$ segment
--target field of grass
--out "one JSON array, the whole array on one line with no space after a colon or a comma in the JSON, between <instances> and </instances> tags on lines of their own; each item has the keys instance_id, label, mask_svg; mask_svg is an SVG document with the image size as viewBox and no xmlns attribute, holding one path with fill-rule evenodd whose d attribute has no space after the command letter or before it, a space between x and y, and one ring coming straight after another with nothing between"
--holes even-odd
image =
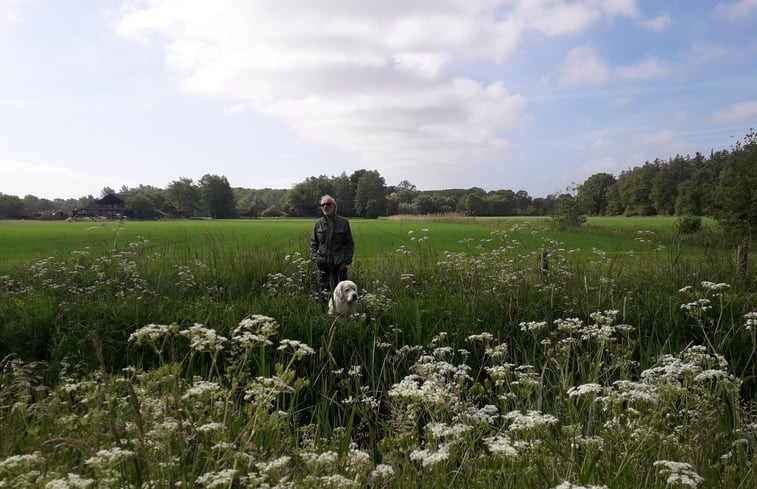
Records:
<instances>
[{"instance_id":1,"label":"field of grass","mask_svg":"<svg viewBox=\"0 0 757 489\"><path fill-rule=\"evenodd\" d=\"M47 221L0 221L0 268L30 263L34 260L54 256L64 257L75 251L89 250L96 252L125 246L141 237L148 241L150 249L160 249L162 253L180 257L206 256L208 250L223 246L238 248L269 248L285 253L306 252L314 221L310 219L283 219L279 220L203 220L103 222L81 221L77 222ZM483 245L495 235L504 235L531 248L543 247L543 239L550 223L546 218L482 218L454 221L351 220L356 243L356 259L371 259L383 252L389 252L406 243L410 232L417 233L427 228L434 237L430 245L438 252L470 251ZM658 243L670 242L676 218L666 217L644 218L592 217L582 233L549 230L549 237L562 241L568 247L590 252L593 247L608 252L650 252L654 248L635 239L640 231L653 231ZM705 220L705 227L714 223Z\"/></svg>"},{"instance_id":2,"label":"field of grass","mask_svg":"<svg viewBox=\"0 0 757 489\"><path fill-rule=\"evenodd\" d=\"M697 235L681 237L674 232L672 219L595 219L576 232L554 230L545 219L480 219L460 221L351 221L358 253L349 275L362 289L358 315L340 320L327 316L306 251L313 220L196 221L103 223L0 223L0 487L279 487L416 487L589 488L757 488L757 367L757 273L753 259L746 273L736 275L732 250L710 247L718 230L709 221ZM540 267L541 251L548 252L548 268Z\"/></svg>"}]
</instances>

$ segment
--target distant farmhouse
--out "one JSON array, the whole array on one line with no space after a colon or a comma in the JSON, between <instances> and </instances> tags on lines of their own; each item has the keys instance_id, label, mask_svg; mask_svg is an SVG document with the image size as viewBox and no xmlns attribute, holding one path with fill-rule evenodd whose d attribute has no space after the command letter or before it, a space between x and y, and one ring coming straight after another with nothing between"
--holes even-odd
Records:
<instances>
[{"instance_id":1,"label":"distant farmhouse","mask_svg":"<svg viewBox=\"0 0 757 489\"><path fill-rule=\"evenodd\" d=\"M264 211L265 211L270 207L262 201L258 200L246 211L240 214L241 217L245 217L258 218L262 217Z\"/></svg>"},{"instance_id":2,"label":"distant farmhouse","mask_svg":"<svg viewBox=\"0 0 757 489\"><path fill-rule=\"evenodd\" d=\"M269 206L263 202L261 201L257 201L252 207L250 213L253 217L261 217L263 213Z\"/></svg>"},{"instance_id":3,"label":"distant farmhouse","mask_svg":"<svg viewBox=\"0 0 757 489\"><path fill-rule=\"evenodd\" d=\"M122 195L112 193L108 193L100 199L92 202L86 207L79 209L74 209L74 217L103 217L111 219L115 219L130 215L130 210L126 210L126 197Z\"/></svg>"}]
</instances>

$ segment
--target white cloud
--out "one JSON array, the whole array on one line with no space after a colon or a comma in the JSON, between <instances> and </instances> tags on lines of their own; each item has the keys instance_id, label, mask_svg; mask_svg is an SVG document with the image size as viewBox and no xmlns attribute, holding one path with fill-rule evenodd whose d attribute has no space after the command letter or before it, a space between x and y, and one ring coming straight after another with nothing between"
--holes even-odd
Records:
<instances>
[{"instance_id":1,"label":"white cloud","mask_svg":"<svg viewBox=\"0 0 757 489\"><path fill-rule=\"evenodd\" d=\"M185 93L220 98L228 111L240 106L286 121L302 139L345 150L366 165L380 165L388 180L392 178L391 170L423 173L430 166L485 163L509 145L502 131L520 125L525 118L526 99L508 90L501 81L477 81L458 71L458 67L471 62L502 63L517 49L526 33L556 36L581 32L604 17L638 15L635 0L598 1L522 0L505 2L494 0L408 0L403 2L320 0L316 9L310 1L246 0L136 0L123 4L117 24L118 31L129 38L165 49L167 68L177 76ZM607 69L595 58L579 75L567 73L570 81L600 81L607 76Z\"/></svg>"},{"instance_id":2,"label":"white cloud","mask_svg":"<svg viewBox=\"0 0 757 489\"><path fill-rule=\"evenodd\" d=\"M661 129L657 131L649 133L643 133L635 135L632 138L635 144L642 146L658 146L670 143L674 141L676 137L676 132L670 129Z\"/></svg>"},{"instance_id":3,"label":"white cloud","mask_svg":"<svg viewBox=\"0 0 757 489\"><path fill-rule=\"evenodd\" d=\"M4 192L5 188L14 190L5 192L22 197L29 194L47 198L67 198L87 195L106 186L113 185L111 181L92 172L78 172L66 167L47 165L9 159L0 159L0 175L3 175L0 192Z\"/></svg>"},{"instance_id":4,"label":"white cloud","mask_svg":"<svg viewBox=\"0 0 757 489\"><path fill-rule=\"evenodd\" d=\"M714 11L715 15L718 16L727 18L731 20L742 20L748 17L755 12L757 12L757 0L740 0L735 2L720 2L715 6Z\"/></svg>"},{"instance_id":5,"label":"white cloud","mask_svg":"<svg viewBox=\"0 0 757 489\"><path fill-rule=\"evenodd\" d=\"M584 46L572 49L569 53L559 70L560 83L564 85L597 84L606 81L608 77L608 69L605 64L597 55L592 47L588 46Z\"/></svg>"},{"instance_id":6,"label":"white cloud","mask_svg":"<svg viewBox=\"0 0 757 489\"><path fill-rule=\"evenodd\" d=\"M713 114L710 118L713 122L718 123L754 122L757 121L757 100L752 100L734 104L727 108Z\"/></svg>"},{"instance_id":7,"label":"white cloud","mask_svg":"<svg viewBox=\"0 0 757 489\"><path fill-rule=\"evenodd\" d=\"M661 32L665 30L669 27L671 23L671 18L667 15L660 15L653 18L648 19L643 21L642 25L649 29L654 31Z\"/></svg>"},{"instance_id":8,"label":"white cloud","mask_svg":"<svg viewBox=\"0 0 757 489\"><path fill-rule=\"evenodd\" d=\"M649 57L634 65L618 68L618 72L622 78L637 80L659 78L666 75L670 72L670 68L664 63L653 57Z\"/></svg>"}]
</instances>

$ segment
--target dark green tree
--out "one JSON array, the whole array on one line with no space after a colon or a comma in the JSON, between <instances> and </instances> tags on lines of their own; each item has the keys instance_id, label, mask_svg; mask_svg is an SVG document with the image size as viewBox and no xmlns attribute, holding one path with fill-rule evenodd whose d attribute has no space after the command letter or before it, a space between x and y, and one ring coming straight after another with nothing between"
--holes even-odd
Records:
<instances>
[{"instance_id":1,"label":"dark green tree","mask_svg":"<svg viewBox=\"0 0 757 489\"><path fill-rule=\"evenodd\" d=\"M199 180L199 187L201 191L203 205L208 214L215 219L223 219L236 217L236 205L231 187L226 177L208 174L206 174Z\"/></svg>"},{"instance_id":2,"label":"dark green tree","mask_svg":"<svg viewBox=\"0 0 757 489\"><path fill-rule=\"evenodd\" d=\"M515 192L513 200L514 210L515 214L520 215L528 215L533 214L532 198L529 195L525 190L520 190Z\"/></svg>"},{"instance_id":3,"label":"dark green tree","mask_svg":"<svg viewBox=\"0 0 757 489\"><path fill-rule=\"evenodd\" d=\"M655 214L655 210L651 202L651 191L653 179L658 170L657 165L647 162L644 166L631 169L622 173L617 182L620 202L623 208L623 214L627 216L635 216L637 215L646 216Z\"/></svg>"},{"instance_id":4,"label":"dark green tree","mask_svg":"<svg viewBox=\"0 0 757 489\"><path fill-rule=\"evenodd\" d=\"M485 194L477 192L471 192L464 196L462 200L462 208L468 215L475 216L484 216L488 214L488 206Z\"/></svg>"},{"instance_id":5,"label":"dark green tree","mask_svg":"<svg viewBox=\"0 0 757 489\"><path fill-rule=\"evenodd\" d=\"M614 176L608 173L598 173L591 176L582 184L578 188L577 194L576 198L587 214L595 216L606 214L610 199L610 189L616 184L616 180Z\"/></svg>"},{"instance_id":6,"label":"dark green tree","mask_svg":"<svg viewBox=\"0 0 757 489\"><path fill-rule=\"evenodd\" d=\"M130 197L125 207L130 210L134 219L155 219L157 214L154 202L146 195L140 193Z\"/></svg>"},{"instance_id":7,"label":"dark green tree","mask_svg":"<svg viewBox=\"0 0 757 489\"><path fill-rule=\"evenodd\" d=\"M23 201L17 196L4 194L0 193L0 218L9 219L18 219L22 218L25 207Z\"/></svg>"},{"instance_id":8,"label":"dark green tree","mask_svg":"<svg viewBox=\"0 0 757 489\"><path fill-rule=\"evenodd\" d=\"M355 196L355 210L358 216L369 218L375 218L386 215L387 205L386 187L384 178L380 175L378 171L363 171L358 181Z\"/></svg>"},{"instance_id":9,"label":"dark green tree","mask_svg":"<svg viewBox=\"0 0 757 489\"><path fill-rule=\"evenodd\" d=\"M658 165L658 170L652 181L652 186L650 192L651 203L657 215L673 215L675 212L675 204L677 199L679 186L690 179L693 169L693 164L688 157L677 156L667 163Z\"/></svg>"},{"instance_id":10,"label":"dark green tree","mask_svg":"<svg viewBox=\"0 0 757 489\"><path fill-rule=\"evenodd\" d=\"M581 226L586 220L582 207L577 198L568 193L559 194L555 199L555 203L552 214L553 221L557 227L564 228L573 228Z\"/></svg>"},{"instance_id":11,"label":"dark green tree","mask_svg":"<svg viewBox=\"0 0 757 489\"><path fill-rule=\"evenodd\" d=\"M314 217L320 215L318 206L321 196L327 194L331 195L337 200L338 212L341 213L341 204L336 196L332 195L334 192L332 181L327 177L322 175L318 177L309 177L303 182L296 184L287 194L284 210L289 216L296 217Z\"/></svg>"},{"instance_id":12,"label":"dark green tree","mask_svg":"<svg viewBox=\"0 0 757 489\"><path fill-rule=\"evenodd\" d=\"M196 216L199 212L202 206L202 193L199 187L193 183L193 179L181 177L177 180L173 181L168 185L167 192L169 201L179 212L184 217L190 218Z\"/></svg>"},{"instance_id":13,"label":"dark green tree","mask_svg":"<svg viewBox=\"0 0 757 489\"><path fill-rule=\"evenodd\" d=\"M487 196L485 200L486 204L486 210L484 215L495 216L507 216L512 214L513 203L506 198L502 193L494 193Z\"/></svg>"},{"instance_id":14,"label":"dark green tree","mask_svg":"<svg viewBox=\"0 0 757 489\"><path fill-rule=\"evenodd\" d=\"M423 215L430 214L434 214L439 212L439 208L435 199L431 195L422 193L413 200L413 204L418 214Z\"/></svg>"},{"instance_id":15,"label":"dark green tree","mask_svg":"<svg viewBox=\"0 0 757 489\"><path fill-rule=\"evenodd\" d=\"M338 206L338 213L343 216L348 217L356 216L355 209L355 199L356 185L353 185L351 178L349 177L343 172L341 175L332 179L333 192L332 196L336 199Z\"/></svg>"},{"instance_id":16,"label":"dark green tree","mask_svg":"<svg viewBox=\"0 0 757 489\"><path fill-rule=\"evenodd\" d=\"M716 194L716 208L714 216L726 229L735 242L739 241L745 238L753 239L757 234L757 134L752 129L744 138L743 144L738 143L728 158L720 175L719 184Z\"/></svg>"}]
</instances>

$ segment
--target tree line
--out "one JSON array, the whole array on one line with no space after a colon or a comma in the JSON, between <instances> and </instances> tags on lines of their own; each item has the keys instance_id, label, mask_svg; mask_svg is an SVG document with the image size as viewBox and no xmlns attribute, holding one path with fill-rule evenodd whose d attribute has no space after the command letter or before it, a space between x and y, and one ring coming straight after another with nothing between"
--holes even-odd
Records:
<instances>
[{"instance_id":1,"label":"tree line","mask_svg":"<svg viewBox=\"0 0 757 489\"><path fill-rule=\"evenodd\" d=\"M757 230L757 134L752 129L732 150L712 151L708 158L699 153L692 156L677 156L666 161L657 159L640 166L623 171L617 178L607 173L598 173L591 176L565 197L561 208L567 212L572 204L576 213L595 216L606 215L643 216L665 215L670 216L710 216L725 224L730 233L743 237L754 237Z\"/></svg>"},{"instance_id":2,"label":"tree line","mask_svg":"<svg viewBox=\"0 0 757 489\"><path fill-rule=\"evenodd\" d=\"M261 189L233 188L225 176L207 174L197 181L183 177L169 183L166 188L140 185L134 188L122 186L118 193L125 197L134 217L149 219L161 216L231 218L258 215L252 210L255 203L262 202L268 207L261 214L266 217L313 217L317 215L320 196L330 194L337 200L340 214L349 217L375 218L388 215L458 213L474 216L553 215L569 223L580 223L585 215L642 215L712 216L746 236L753 236L757 227L757 136L753 129L731 150L714 151L707 157L698 153L693 156L676 156L666 161L658 159L624 171L617 177L608 173L596 173L580 184L574 184L565 191L542 198L533 198L525 191L500 190L488 191L478 188L421 191L406 179L396 185L388 185L378 171L362 169L351 174L310 176L290 189ZM0 194L0 217L19 218L35 213L53 213L71 215L73 208L85 208L96 199L91 194L77 199L47 199L29 195L22 197ZM117 192L107 187L101 190L101 196Z\"/></svg>"}]
</instances>

